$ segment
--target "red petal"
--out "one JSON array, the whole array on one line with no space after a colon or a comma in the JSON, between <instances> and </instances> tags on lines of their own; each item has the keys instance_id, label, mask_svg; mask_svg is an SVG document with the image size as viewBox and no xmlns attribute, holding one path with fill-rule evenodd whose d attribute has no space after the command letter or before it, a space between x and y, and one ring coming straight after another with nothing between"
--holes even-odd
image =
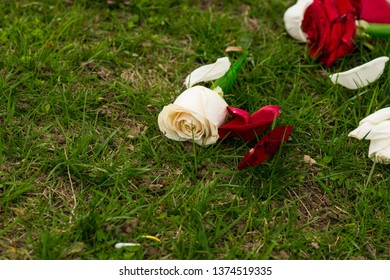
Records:
<instances>
[{"instance_id":1,"label":"red petal","mask_svg":"<svg viewBox=\"0 0 390 280\"><path fill-rule=\"evenodd\" d=\"M385 0L361 0L361 12L360 19L362 19L368 22L375 23L390 23L390 3L389 3Z\"/></svg>"},{"instance_id":2,"label":"red petal","mask_svg":"<svg viewBox=\"0 0 390 280\"><path fill-rule=\"evenodd\" d=\"M233 107L232 106L228 106L227 109L229 114L232 118L232 120L237 120L237 122L244 124L250 123L249 122L250 117L248 112L242 109Z\"/></svg>"},{"instance_id":3,"label":"red petal","mask_svg":"<svg viewBox=\"0 0 390 280\"><path fill-rule=\"evenodd\" d=\"M245 127L249 122L249 113L246 111L242 109L229 106L227 108L228 112L231 117L231 120L222 126L218 129L219 139L222 140L226 138L233 137L235 136L232 133L235 129L241 127Z\"/></svg>"},{"instance_id":4,"label":"red petal","mask_svg":"<svg viewBox=\"0 0 390 280\"><path fill-rule=\"evenodd\" d=\"M280 116L281 110L280 111L280 106L272 105L267 105L261 108L250 116L250 123L257 123L267 121L273 121Z\"/></svg>"},{"instance_id":5,"label":"red petal","mask_svg":"<svg viewBox=\"0 0 390 280\"><path fill-rule=\"evenodd\" d=\"M238 168L240 170L251 166L255 166L260 164L272 157L277 153L280 148L282 143L286 142L292 130L293 126L282 126L276 128L272 130L267 134L244 156L243 160L239 163Z\"/></svg>"},{"instance_id":6,"label":"red petal","mask_svg":"<svg viewBox=\"0 0 390 280\"><path fill-rule=\"evenodd\" d=\"M228 122L220 127L218 133L221 140L232 137L237 137L242 139L247 142L253 141L258 135L267 129L280 115L280 107L273 105L268 105L261 108L250 116L249 119L243 117L244 112L247 113L246 111L238 108L233 108L237 112L233 115L233 119ZM230 114L231 109L228 109Z\"/></svg>"},{"instance_id":7,"label":"red petal","mask_svg":"<svg viewBox=\"0 0 390 280\"><path fill-rule=\"evenodd\" d=\"M341 15L347 14L348 13L352 13L356 16L357 15L359 10L360 10L360 5L359 1L353 0L336 0L336 2L338 5L337 7L340 14Z\"/></svg>"}]
</instances>

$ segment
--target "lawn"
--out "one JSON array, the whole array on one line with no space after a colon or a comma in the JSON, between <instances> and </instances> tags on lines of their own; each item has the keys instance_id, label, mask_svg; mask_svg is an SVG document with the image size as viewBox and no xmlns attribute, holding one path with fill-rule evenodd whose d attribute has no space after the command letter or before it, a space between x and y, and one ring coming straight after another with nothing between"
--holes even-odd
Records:
<instances>
[{"instance_id":1,"label":"lawn","mask_svg":"<svg viewBox=\"0 0 390 280\"><path fill-rule=\"evenodd\" d=\"M389 166L373 163L367 156L369 142L347 137L348 133L356 127L361 119L379 109L389 106L390 74L388 66L379 81L356 91L333 85L327 76L390 53L390 44L387 40L370 39L356 40L356 50L327 69L311 59L305 45L297 42L285 33L282 13L296 1L271 0L223 1L143 1L117 1L113 5L102 1L23 1L1 1L0 13L0 259L340 259L390 259L390 189ZM275 157L256 167L238 170L236 165L253 145L237 140L222 141L210 146L199 146L190 142L176 142L163 136L158 127L157 116L164 106L170 103L184 90L183 81L193 69L227 55L234 61L234 55L225 53L226 47L235 46L248 34L252 34L249 58L242 68L232 91L224 96L228 104L252 112L267 104L280 105L282 113L276 124L295 126L289 138ZM116 249L117 242L132 242L140 245ZM311 165L303 160L306 154L318 163Z\"/></svg>"}]
</instances>

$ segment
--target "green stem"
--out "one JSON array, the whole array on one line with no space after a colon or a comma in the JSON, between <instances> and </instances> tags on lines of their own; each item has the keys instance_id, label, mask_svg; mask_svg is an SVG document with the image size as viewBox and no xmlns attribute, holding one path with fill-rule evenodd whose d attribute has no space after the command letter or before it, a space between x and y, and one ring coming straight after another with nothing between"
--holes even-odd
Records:
<instances>
[{"instance_id":1,"label":"green stem","mask_svg":"<svg viewBox=\"0 0 390 280\"><path fill-rule=\"evenodd\" d=\"M225 74L225 75L215 81L211 87L211 89L214 89L218 87L218 86L222 89L223 93L227 93L231 90L236 79L239 71L241 69L242 65L245 61L248 56L249 52L245 50L241 56L238 59L230 68Z\"/></svg>"},{"instance_id":2,"label":"green stem","mask_svg":"<svg viewBox=\"0 0 390 280\"><path fill-rule=\"evenodd\" d=\"M358 22L358 26L362 28L364 32L365 33L373 37L380 38L390 38L390 24L386 24L370 23L366 22L361 20L361 21Z\"/></svg>"}]
</instances>

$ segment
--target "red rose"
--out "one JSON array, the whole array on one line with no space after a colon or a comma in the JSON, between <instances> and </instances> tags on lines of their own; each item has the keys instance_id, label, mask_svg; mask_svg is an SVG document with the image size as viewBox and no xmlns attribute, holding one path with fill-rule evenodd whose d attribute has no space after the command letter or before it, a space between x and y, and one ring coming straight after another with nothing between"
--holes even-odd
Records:
<instances>
[{"instance_id":1,"label":"red rose","mask_svg":"<svg viewBox=\"0 0 390 280\"><path fill-rule=\"evenodd\" d=\"M362 3L360 19L364 20L371 23L379 23L383 24L390 23L390 3L385 0L361 0Z\"/></svg>"},{"instance_id":2,"label":"red rose","mask_svg":"<svg viewBox=\"0 0 390 280\"><path fill-rule=\"evenodd\" d=\"M257 138L259 134L265 131L280 115L280 106L268 105L261 108L250 116L248 112L242 109L229 106L227 108L228 112L231 117L230 121L220 127L218 131L219 137L222 140L226 138L230 138L235 137L240 138L247 142L250 142Z\"/></svg>"},{"instance_id":3,"label":"red rose","mask_svg":"<svg viewBox=\"0 0 390 280\"><path fill-rule=\"evenodd\" d=\"M356 30L355 20L358 15L360 7L360 1L354 0L314 0L314 2L306 9L302 23L302 29L307 35L309 44L310 54L313 58L319 59L319 61L329 67L332 65L335 60L340 58L353 51L354 47L353 40Z\"/></svg>"}]
</instances>

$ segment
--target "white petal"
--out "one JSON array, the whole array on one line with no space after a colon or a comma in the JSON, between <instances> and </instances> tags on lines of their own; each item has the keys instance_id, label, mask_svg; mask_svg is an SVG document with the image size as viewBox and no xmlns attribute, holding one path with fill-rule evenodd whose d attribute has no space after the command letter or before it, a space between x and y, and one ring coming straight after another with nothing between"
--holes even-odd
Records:
<instances>
[{"instance_id":1,"label":"white petal","mask_svg":"<svg viewBox=\"0 0 390 280\"><path fill-rule=\"evenodd\" d=\"M352 137L359 139L375 140L386 139L390 139L390 120L386 120L378 124L363 123L363 124L358 126L358 128L357 128L350 133L349 136Z\"/></svg>"},{"instance_id":2,"label":"white petal","mask_svg":"<svg viewBox=\"0 0 390 280\"><path fill-rule=\"evenodd\" d=\"M348 134L349 138L350 137L356 138L360 140L367 136L367 135L370 131L371 130L371 126L368 124L363 124L365 125L360 125L355 129Z\"/></svg>"},{"instance_id":3,"label":"white petal","mask_svg":"<svg viewBox=\"0 0 390 280\"><path fill-rule=\"evenodd\" d=\"M308 7L312 4L314 0L298 0L296 4L287 9L284 15L284 21L286 30L290 36L301 42L307 42L307 37L306 33L303 32L301 27L305 12L307 8Z\"/></svg>"},{"instance_id":4,"label":"white petal","mask_svg":"<svg viewBox=\"0 0 390 280\"><path fill-rule=\"evenodd\" d=\"M375 162L386 164L390 164L390 139L386 139L384 140L372 140L370 144L369 151L369 157Z\"/></svg>"},{"instance_id":5,"label":"white petal","mask_svg":"<svg viewBox=\"0 0 390 280\"><path fill-rule=\"evenodd\" d=\"M384 164L390 164L390 147L388 147L388 148L379 152L375 154L375 157L373 157L373 160L376 162Z\"/></svg>"},{"instance_id":6,"label":"white petal","mask_svg":"<svg viewBox=\"0 0 390 280\"><path fill-rule=\"evenodd\" d=\"M229 69L231 64L228 57L222 57L224 58L219 58L215 63L202 66L196 69L187 76L185 80L185 84L187 88L189 88L196 84L200 82L205 82L218 79L219 78L223 76Z\"/></svg>"},{"instance_id":7,"label":"white petal","mask_svg":"<svg viewBox=\"0 0 390 280\"><path fill-rule=\"evenodd\" d=\"M385 64L389 59L388 57L384 56L375 59L369 62L354 68L347 71L333 74L329 76L331 80L334 84L339 84L349 89L357 89L366 86L371 83L378 79L382 74L384 70Z\"/></svg>"},{"instance_id":8,"label":"white petal","mask_svg":"<svg viewBox=\"0 0 390 280\"><path fill-rule=\"evenodd\" d=\"M226 102L219 94L214 91L202 86L196 86L186 90L175 100L173 104L177 105L192 111L202 116L218 127L222 125L226 118L227 114L227 108L228 104Z\"/></svg>"},{"instance_id":9,"label":"white petal","mask_svg":"<svg viewBox=\"0 0 390 280\"><path fill-rule=\"evenodd\" d=\"M388 151L390 148L390 138L386 139L380 140L372 140L370 141L369 152L369 157L371 157L375 156L376 153L389 153L390 151Z\"/></svg>"},{"instance_id":10,"label":"white petal","mask_svg":"<svg viewBox=\"0 0 390 280\"><path fill-rule=\"evenodd\" d=\"M390 120L390 107L386 107L386 108L381 109L368 116L360 121L359 124L361 125L365 123L368 123L377 124L385 120Z\"/></svg>"},{"instance_id":11,"label":"white petal","mask_svg":"<svg viewBox=\"0 0 390 280\"><path fill-rule=\"evenodd\" d=\"M172 127L172 118L171 116L176 113L175 112L179 111L176 107L176 105L170 104L166 106L164 106L163 110L159 113L158 118L158 123L160 131L168 138L177 141L183 141L176 130Z\"/></svg>"}]
</instances>

